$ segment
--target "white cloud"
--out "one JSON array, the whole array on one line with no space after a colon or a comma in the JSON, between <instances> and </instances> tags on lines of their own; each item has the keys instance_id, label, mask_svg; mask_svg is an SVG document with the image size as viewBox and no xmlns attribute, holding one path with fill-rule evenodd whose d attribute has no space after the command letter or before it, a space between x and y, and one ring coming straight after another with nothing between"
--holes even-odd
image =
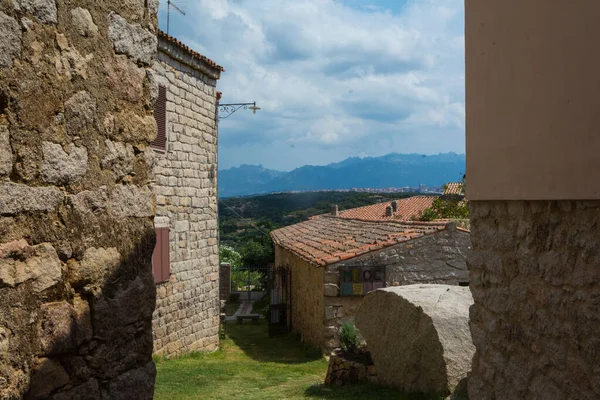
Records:
<instances>
[{"instance_id":1,"label":"white cloud","mask_svg":"<svg viewBox=\"0 0 600 400\"><path fill-rule=\"evenodd\" d=\"M434 153L446 151L464 152L464 59L463 0L409 0L403 8L393 4L395 13L389 11L390 1L363 1L359 7L350 7L339 1L327 0L200 0L187 7L188 17L177 18L178 26L171 21L171 33L226 68L217 88L224 93L223 102L257 101L262 110L255 115L241 111L220 124L220 168L246 163L260 163L267 167L288 169L305 164L324 164L357 155L382 155L393 151Z\"/></svg>"}]
</instances>

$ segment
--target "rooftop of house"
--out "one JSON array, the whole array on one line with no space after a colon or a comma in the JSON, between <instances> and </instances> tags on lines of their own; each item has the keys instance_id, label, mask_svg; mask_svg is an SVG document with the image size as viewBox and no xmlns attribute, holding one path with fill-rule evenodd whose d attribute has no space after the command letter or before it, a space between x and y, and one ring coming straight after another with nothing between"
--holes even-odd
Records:
<instances>
[{"instance_id":1,"label":"rooftop of house","mask_svg":"<svg viewBox=\"0 0 600 400\"><path fill-rule=\"evenodd\" d=\"M463 195L463 183L461 182L451 182L446 185L443 195Z\"/></svg>"},{"instance_id":2,"label":"rooftop of house","mask_svg":"<svg viewBox=\"0 0 600 400\"><path fill-rule=\"evenodd\" d=\"M169 43L177 47L179 50L184 52L191 57L194 61L198 61L203 63L209 67L220 72L225 72L224 68L212 60L205 56L195 51L177 39L167 34L164 31L160 30L158 32L158 37L159 41L164 40Z\"/></svg>"},{"instance_id":3,"label":"rooftop of house","mask_svg":"<svg viewBox=\"0 0 600 400\"><path fill-rule=\"evenodd\" d=\"M339 217L349 219L355 219L367 221L385 221L402 220L407 221L414 217L416 217L427 208L431 206L436 197L432 196L415 196L396 200L396 211L393 211L392 201L356 208L345 210L339 212ZM387 207L392 207L392 211L391 216L385 212Z\"/></svg>"},{"instance_id":4,"label":"rooftop of house","mask_svg":"<svg viewBox=\"0 0 600 400\"><path fill-rule=\"evenodd\" d=\"M449 224L437 222L383 221L365 221L324 215L317 218L275 230L271 232L274 243L292 252L313 265L324 266L352 258L356 256L442 231L446 229Z\"/></svg>"}]
</instances>

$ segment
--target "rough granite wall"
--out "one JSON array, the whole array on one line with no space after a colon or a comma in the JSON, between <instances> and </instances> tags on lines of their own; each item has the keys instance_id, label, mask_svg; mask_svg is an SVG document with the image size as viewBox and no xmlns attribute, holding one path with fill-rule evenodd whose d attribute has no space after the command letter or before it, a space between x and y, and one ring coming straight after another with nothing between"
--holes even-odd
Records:
<instances>
[{"instance_id":1,"label":"rough granite wall","mask_svg":"<svg viewBox=\"0 0 600 400\"><path fill-rule=\"evenodd\" d=\"M153 225L154 199L148 185L152 172L147 162L147 145L156 135L147 69L155 58L157 1L119 1L13 0L0 0L0 399L150 399L153 395L155 369L152 359L151 317L156 296L150 263L155 240Z\"/></svg>"},{"instance_id":2,"label":"rough granite wall","mask_svg":"<svg viewBox=\"0 0 600 400\"><path fill-rule=\"evenodd\" d=\"M476 400L526 399L531 400L600 399L600 201L471 201L470 206L473 250L468 260L471 289L475 302L470 311L472 336L476 349L469 385L469 398Z\"/></svg>"},{"instance_id":3,"label":"rough granite wall","mask_svg":"<svg viewBox=\"0 0 600 400\"><path fill-rule=\"evenodd\" d=\"M467 255L470 247L470 235L466 232L451 228L441 232L372 252L341 262L327 266L324 278L325 308L324 328L326 341L325 348L330 349L337 347L339 343L338 328L345 322L352 322L362 301L363 296L339 296L339 267L347 265L358 266L367 266L386 265L386 286L395 286L417 284L421 283L455 285L462 281L468 281L468 272L466 264Z\"/></svg>"},{"instance_id":4,"label":"rough granite wall","mask_svg":"<svg viewBox=\"0 0 600 400\"><path fill-rule=\"evenodd\" d=\"M308 343L316 347L323 347L324 339L323 325L325 316L324 313L324 294L323 290L324 268L314 266L278 245L275 245L275 254L276 266L287 266L291 267L291 302L292 330L300 335L303 342Z\"/></svg>"},{"instance_id":5,"label":"rough granite wall","mask_svg":"<svg viewBox=\"0 0 600 400\"><path fill-rule=\"evenodd\" d=\"M219 344L219 264L217 230L217 175L216 79L177 61L170 56L181 52L180 48L160 38L159 47L168 51L159 50L159 61L154 63L155 81L167 88L167 151L163 153L157 152L155 170L156 181L153 189L157 195L156 227L170 227L170 281L157 285L157 298L153 321L155 355L175 356L194 351L212 351L217 349Z\"/></svg>"}]
</instances>

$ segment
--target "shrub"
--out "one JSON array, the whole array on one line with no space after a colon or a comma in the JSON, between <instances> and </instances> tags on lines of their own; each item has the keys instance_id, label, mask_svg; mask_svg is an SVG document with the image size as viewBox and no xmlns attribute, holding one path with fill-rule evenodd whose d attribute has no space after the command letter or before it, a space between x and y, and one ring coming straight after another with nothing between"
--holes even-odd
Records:
<instances>
[{"instance_id":1,"label":"shrub","mask_svg":"<svg viewBox=\"0 0 600 400\"><path fill-rule=\"evenodd\" d=\"M344 351L348 353L354 353L358 348L360 344L360 340L357 329L354 324L349 322L345 322L341 327L339 333L341 346Z\"/></svg>"}]
</instances>

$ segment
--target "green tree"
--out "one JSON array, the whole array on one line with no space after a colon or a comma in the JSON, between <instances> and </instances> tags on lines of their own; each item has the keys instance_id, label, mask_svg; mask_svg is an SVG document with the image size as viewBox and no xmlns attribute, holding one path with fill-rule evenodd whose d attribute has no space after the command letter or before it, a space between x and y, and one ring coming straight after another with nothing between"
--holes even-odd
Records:
<instances>
[{"instance_id":1,"label":"green tree","mask_svg":"<svg viewBox=\"0 0 600 400\"><path fill-rule=\"evenodd\" d=\"M248 241L240 250L242 264L250 266L260 266L264 267L274 261L274 248L270 237L261 237Z\"/></svg>"},{"instance_id":2,"label":"green tree","mask_svg":"<svg viewBox=\"0 0 600 400\"><path fill-rule=\"evenodd\" d=\"M417 218L417 220L424 221L431 221L437 219L468 219L469 215L467 202L463 198L462 196L456 195L447 195L436 198L433 202L432 206L424 210Z\"/></svg>"},{"instance_id":3,"label":"green tree","mask_svg":"<svg viewBox=\"0 0 600 400\"><path fill-rule=\"evenodd\" d=\"M219 255L220 263L227 263L231 264L232 268L240 267L242 263L242 257L239 252L238 252L231 247L226 245L219 245Z\"/></svg>"}]
</instances>

